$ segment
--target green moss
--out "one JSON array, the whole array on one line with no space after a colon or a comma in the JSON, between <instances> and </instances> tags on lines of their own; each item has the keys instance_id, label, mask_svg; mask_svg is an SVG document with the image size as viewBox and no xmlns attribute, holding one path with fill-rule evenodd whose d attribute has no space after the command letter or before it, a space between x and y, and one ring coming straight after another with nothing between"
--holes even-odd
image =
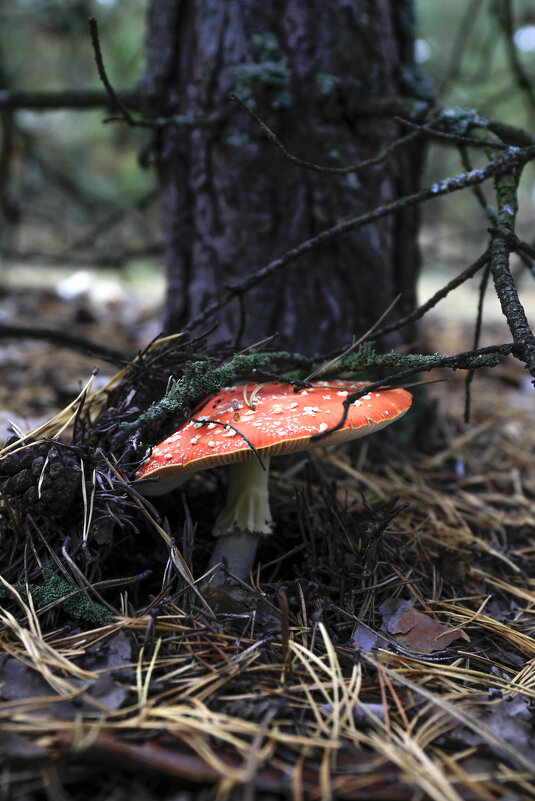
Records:
<instances>
[{"instance_id":1,"label":"green moss","mask_svg":"<svg viewBox=\"0 0 535 801\"><path fill-rule=\"evenodd\" d=\"M325 96L331 94L332 91L338 88L341 82L340 77L330 73L320 73L316 75L316 85L320 95Z\"/></svg>"},{"instance_id":2,"label":"green moss","mask_svg":"<svg viewBox=\"0 0 535 801\"><path fill-rule=\"evenodd\" d=\"M235 92L240 98L249 100L253 105L253 97L262 96L263 100L276 110L291 107L292 97L289 89L291 74L286 58L275 35L269 31L253 35L251 39L251 49L255 60L235 67L234 71L235 85Z\"/></svg>"},{"instance_id":3,"label":"green moss","mask_svg":"<svg viewBox=\"0 0 535 801\"><path fill-rule=\"evenodd\" d=\"M30 584L29 588L34 604L38 608L57 602L61 609L73 618L77 620L93 624L108 622L111 618L109 611L103 606L97 603L91 604L87 598L80 591L77 587L70 584L58 575L49 566L45 566L40 569L44 584ZM18 583L14 587L26 603L28 598L26 583ZM13 597L8 588L0 585L0 599Z\"/></svg>"}]
</instances>

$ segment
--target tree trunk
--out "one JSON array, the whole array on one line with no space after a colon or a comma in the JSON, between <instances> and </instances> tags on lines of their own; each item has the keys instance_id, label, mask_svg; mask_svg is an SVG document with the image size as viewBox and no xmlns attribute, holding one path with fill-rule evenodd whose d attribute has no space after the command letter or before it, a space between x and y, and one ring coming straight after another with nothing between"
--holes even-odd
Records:
<instances>
[{"instance_id":1,"label":"tree trunk","mask_svg":"<svg viewBox=\"0 0 535 801\"><path fill-rule=\"evenodd\" d=\"M406 0L284 0L269 3L253 0L152 0L149 8L146 74L143 81L148 115L174 114L202 118L219 115L218 124L191 130L176 126L165 128L156 142L168 279L165 328L175 332L221 294L225 283L233 283L326 228L389 202L417 186L421 147L398 151L385 162L357 174L331 175L300 168L285 160L244 111L228 100L232 91L248 102L276 133L290 152L308 161L330 166L349 165L374 156L401 134L398 125L386 116L371 116L370 105L403 94L402 79L412 59L411 3ZM413 309L418 261L416 212L412 210L392 216L316 248L246 294L242 309L236 300L220 313L218 338L236 337L239 330L246 345L278 331L277 346L312 354L345 345L371 325L400 291L403 295L395 310L396 316ZM387 344L399 344L401 335L393 335Z\"/></svg>"}]
</instances>

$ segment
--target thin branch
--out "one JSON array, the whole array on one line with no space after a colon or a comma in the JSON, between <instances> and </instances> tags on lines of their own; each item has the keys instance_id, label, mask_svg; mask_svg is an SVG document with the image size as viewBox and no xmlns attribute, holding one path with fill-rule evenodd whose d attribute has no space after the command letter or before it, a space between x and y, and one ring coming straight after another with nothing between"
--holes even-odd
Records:
<instances>
[{"instance_id":1,"label":"thin branch","mask_svg":"<svg viewBox=\"0 0 535 801\"><path fill-rule=\"evenodd\" d=\"M423 317L425 313L435 306L441 300L447 296L450 292L475 275L489 261L489 252L487 249L477 260L435 293L431 298L412 312L402 318L387 325L375 332L375 337L380 337L392 331L397 330L402 327Z\"/></svg>"},{"instance_id":2,"label":"thin branch","mask_svg":"<svg viewBox=\"0 0 535 801\"><path fill-rule=\"evenodd\" d=\"M442 96L449 83L459 75L463 55L466 49L469 37L473 29L483 2L483 0L471 0L462 16L456 33L453 41L453 45L451 49L449 61L437 91L439 96Z\"/></svg>"},{"instance_id":3,"label":"thin branch","mask_svg":"<svg viewBox=\"0 0 535 801\"><path fill-rule=\"evenodd\" d=\"M473 344L474 351L478 348L480 341L482 326L484 300L490 275L490 264L487 264L480 283L476 321ZM465 402L464 420L467 425L470 419L471 397L471 384L475 374L475 369L470 369L467 374L465 384Z\"/></svg>"},{"instance_id":4,"label":"thin branch","mask_svg":"<svg viewBox=\"0 0 535 801\"><path fill-rule=\"evenodd\" d=\"M515 236L508 239L510 248L518 253L520 259L533 275L535 275L533 264L531 260L535 255L535 250L529 244L522 241ZM497 224L497 215L495 210L487 200L480 185L471 188L478 202L492 225L494 230ZM460 152L464 168L468 170L472 170L472 166L468 152L465 146L460 146Z\"/></svg>"},{"instance_id":5,"label":"thin branch","mask_svg":"<svg viewBox=\"0 0 535 801\"><path fill-rule=\"evenodd\" d=\"M127 215L144 210L152 203L157 200L158 195L156 189L151 190L126 205L116 208L103 219L97 222L87 231L73 241L58 254L61 258L72 252L76 253L82 248L86 248L95 244L95 242L101 235L115 226L123 220Z\"/></svg>"},{"instance_id":6,"label":"thin branch","mask_svg":"<svg viewBox=\"0 0 535 801\"><path fill-rule=\"evenodd\" d=\"M394 120L405 126L410 128L417 132L419 131L427 136L459 145L462 144L484 149L488 147L488 143L483 140L449 131L442 130L432 127L431 123L418 124L400 117L396 116ZM501 143L500 147L504 150L508 150L509 144Z\"/></svg>"},{"instance_id":7,"label":"thin branch","mask_svg":"<svg viewBox=\"0 0 535 801\"><path fill-rule=\"evenodd\" d=\"M100 79L104 86L114 106L120 111L126 123L130 126L135 125L135 121L128 110L114 90L108 78L105 67L101 50L98 29L97 19L94 17L89 18L89 27L96 65Z\"/></svg>"},{"instance_id":8,"label":"thin branch","mask_svg":"<svg viewBox=\"0 0 535 801\"><path fill-rule=\"evenodd\" d=\"M510 172L496 177L496 190L498 202L498 224L491 236L490 252L492 276L498 297L516 346L516 354L525 364L531 375L535 380L535 336L531 329L511 274L509 260L510 249L509 244L510 238L514 233L514 226L517 210L517 190L519 175Z\"/></svg>"},{"instance_id":9,"label":"thin branch","mask_svg":"<svg viewBox=\"0 0 535 801\"><path fill-rule=\"evenodd\" d=\"M321 365L317 368L304 379L305 382L309 382L318 375L334 366L337 363L354 351L376 331L379 325L387 316L398 302L402 294L398 294L398 296L394 299L373 324L360 338L353 343L344 351L340 355L336 356L327 362Z\"/></svg>"},{"instance_id":10,"label":"thin branch","mask_svg":"<svg viewBox=\"0 0 535 801\"><path fill-rule=\"evenodd\" d=\"M111 101L109 94L100 90L87 89L73 90L66 89L58 91L18 91L0 90L0 109L42 111L66 110L81 111L110 107ZM140 104L139 92L135 90L119 90L115 94L123 105L137 111Z\"/></svg>"},{"instance_id":11,"label":"thin branch","mask_svg":"<svg viewBox=\"0 0 535 801\"><path fill-rule=\"evenodd\" d=\"M128 361L124 353L111 347L97 343L85 338L71 334L66 331L60 331L48 328L0 324L0 339L15 337L19 339L45 340L89 354L116 363L124 363Z\"/></svg>"},{"instance_id":12,"label":"thin branch","mask_svg":"<svg viewBox=\"0 0 535 801\"><path fill-rule=\"evenodd\" d=\"M225 430L229 428L237 433L242 438L257 460L263 471L266 471L266 467L257 448L253 444L243 433L239 428L229 423L225 423L212 418L205 420L188 415L187 414L186 419L202 426L212 424L222 426ZM197 410L202 412L202 407Z\"/></svg>"},{"instance_id":13,"label":"thin branch","mask_svg":"<svg viewBox=\"0 0 535 801\"><path fill-rule=\"evenodd\" d=\"M501 175L535 158L535 145L522 150L509 148L508 152L492 161L483 169L477 169L442 180L417 192L376 208L357 217L345 221L323 231L280 256L259 270L249 274L238 284L227 286L224 292L193 319L183 330L188 331L202 323L217 311L225 306L239 293L247 291L284 267L315 248L391 214L433 198L439 197L464 188L479 184L491 177Z\"/></svg>"},{"instance_id":14,"label":"thin branch","mask_svg":"<svg viewBox=\"0 0 535 801\"><path fill-rule=\"evenodd\" d=\"M286 148L274 132L262 119L255 110L232 92L230 99L240 105L263 131L266 136L275 146L284 158L297 166L325 174L344 175L360 171L371 166L376 166L384 162L395 150L417 138L423 131L417 126L415 131L403 137L396 140L375 157L348 166L332 167L320 165L305 160L291 154Z\"/></svg>"},{"instance_id":15,"label":"thin branch","mask_svg":"<svg viewBox=\"0 0 535 801\"><path fill-rule=\"evenodd\" d=\"M88 89L78 90L44 91L33 92L0 90L0 109L10 110L51 111L84 111L92 109L112 109L117 107L107 91ZM215 113L206 117L192 118L181 115L171 115L148 119L130 117L129 127L137 127L155 129L174 126L186 129L199 129L212 127L224 120L225 114ZM136 90L113 90L115 98L119 100L123 108L139 112L141 105L140 93ZM104 122L125 121L122 113L119 117L109 116Z\"/></svg>"},{"instance_id":16,"label":"thin branch","mask_svg":"<svg viewBox=\"0 0 535 801\"><path fill-rule=\"evenodd\" d=\"M495 366L499 362L499 358L516 352L517 348L513 342L500 345L486 347L478 350L459 353L452 356L441 356L437 354L436 358L430 358L423 362L420 358L416 357L417 364L368 384L360 390L347 396L342 404L344 409L342 416L338 422L321 434L314 435L313 440L321 440L344 426L350 405L367 393L392 386L408 377L408 376L438 368L463 369L469 370Z\"/></svg>"},{"instance_id":17,"label":"thin branch","mask_svg":"<svg viewBox=\"0 0 535 801\"><path fill-rule=\"evenodd\" d=\"M155 243L140 247L122 250L90 253L71 253L67 250L59 253L44 253L40 251L18 251L5 247L0 249L0 254L3 259L15 262L22 262L32 264L43 264L47 265L73 267L71 266L89 265L101 268L117 268L132 260L144 257L160 256L164 251L164 244Z\"/></svg>"},{"instance_id":18,"label":"thin branch","mask_svg":"<svg viewBox=\"0 0 535 801\"><path fill-rule=\"evenodd\" d=\"M495 225L497 221L496 211L487 200L480 185L476 185L471 188L473 193L486 216L493 225ZM464 170L472 170L473 166L470 160L469 154L466 147L463 143L459 148ZM485 141L484 146L488 148L488 143Z\"/></svg>"},{"instance_id":19,"label":"thin branch","mask_svg":"<svg viewBox=\"0 0 535 801\"><path fill-rule=\"evenodd\" d=\"M520 60L517 48L514 41L514 29L511 0L500 0L495 4L496 12L496 16L499 24L503 31L509 63L512 72L515 77L518 88L523 91L531 106L535 109L535 91L532 83Z\"/></svg>"},{"instance_id":20,"label":"thin branch","mask_svg":"<svg viewBox=\"0 0 535 801\"><path fill-rule=\"evenodd\" d=\"M526 147L533 143L534 139L532 134L518 127L502 121L487 120L488 129L499 137L504 142L510 145L520 147Z\"/></svg>"}]
</instances>

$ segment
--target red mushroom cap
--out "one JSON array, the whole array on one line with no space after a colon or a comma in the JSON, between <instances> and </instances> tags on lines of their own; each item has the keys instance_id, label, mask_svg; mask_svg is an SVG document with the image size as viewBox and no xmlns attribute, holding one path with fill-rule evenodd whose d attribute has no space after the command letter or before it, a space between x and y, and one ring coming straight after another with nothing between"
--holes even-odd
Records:
<instances>
[{"instance_id":1,"label":"red mushroom cap","mask_svg":"<svg viewBox=\"0 0 535 801\"><path fill-rule=\"evenodd\" d=\"M343 412L343 402L348 395L364 388L368 383L340 380L314 382L313 387L297 392L289 384L250 384L227 387L208 399L192 416L200 422L189 421L182 424L178 430L154 448L150 456L137 473L137 478L160 477L160 483L146 488L149 493L161 494L173 488L183 474L248 459L254 456L247 439L262 456L285 454L359 438L382 428L404 415L411 406L412 395L404 389L397 388L372 391L350 405L344 427L317 440L311 439L337 424Z\"/></svg>"}]
</instances>

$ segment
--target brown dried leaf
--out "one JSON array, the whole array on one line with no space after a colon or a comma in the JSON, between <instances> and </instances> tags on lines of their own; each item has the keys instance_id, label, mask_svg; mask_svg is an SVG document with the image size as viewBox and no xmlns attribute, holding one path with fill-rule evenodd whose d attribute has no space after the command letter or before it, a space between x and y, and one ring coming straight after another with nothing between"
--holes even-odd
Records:
<instances>
[{"instance_id":1,"label":"brown dried leaf","mask_svg":"<svg viewBox=\"0 0 535 801\"><path fill-rule=\"evenodd\" d=\"M380 610L383 616L383 628L395 637L396 641L401 645L411 650L426 653L445 649L455 640L460 638L469 639L465 632L458 630L452 630L425 614L413 609L414 600L404 601L397 599L390 599L381 605Z\"/></svg>"}]
</instances>

